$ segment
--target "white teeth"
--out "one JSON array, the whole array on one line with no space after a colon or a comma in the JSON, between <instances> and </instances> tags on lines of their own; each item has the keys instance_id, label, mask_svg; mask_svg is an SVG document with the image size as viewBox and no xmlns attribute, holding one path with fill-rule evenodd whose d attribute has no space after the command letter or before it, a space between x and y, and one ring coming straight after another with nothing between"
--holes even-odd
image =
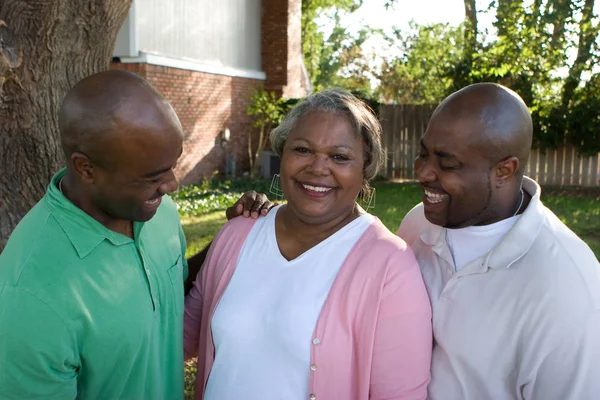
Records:
<instances>
[{"instance_id":1,"label":"white teeth","mask_svg":"<svg viewBox=\"0 0 600 400\"><path fill-rule=\"evenodd\" d=\"M332 188L320 187L311 186L311 185L302 184L303 187L308 190L318 192L327 192L331 190L332 190Z\"/></svg>"},{"instance_id":2,"label":"white teeth","mask_svg":"<svg viewBox=\"0 0 600 400\"><path fill-rule=\"evenodd\" d=\"M158 199L146 201L147 204L152 205L157 204L160 199L161 198L156 198Z\"/></svg>"},{"instance_id":3,"label":"white teeth","mask_svg":"<svg viewBox=\"0 0 600 400\"><path fill-rule=\"evenodd\" d=\"M427 190L424 190L424 192L427 197L427 199L430 203L435 204L442 202L447 196L446 194L439 194L431 192Z\"/></svg>"}]
</instances>

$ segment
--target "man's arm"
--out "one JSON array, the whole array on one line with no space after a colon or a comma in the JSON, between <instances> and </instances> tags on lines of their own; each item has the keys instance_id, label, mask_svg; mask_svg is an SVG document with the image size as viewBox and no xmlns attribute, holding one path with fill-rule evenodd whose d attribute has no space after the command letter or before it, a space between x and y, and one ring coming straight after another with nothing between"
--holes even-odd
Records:
<instances>
[{"instance_id":1,"label":"man's arm","mask_svg":"<svg viewBox=\"0 0 600 400\"><path fill-rule=\"evenodd\" d=\"M524 398L528 400L569 400L592 399L600 398L600 312L596 311L579 324L574 325L569 329L565 333L554 349L545 357L532 380L523 390Z\"/></svg>"},{"instance_id":2,"label":"man's arm","mask_svg":"<svg viewBox=\"0 0 600 400\"><path fill-rule=\"evenodd\" d=\"M203 250L198 253L187 260L188 266L188 275L184 283L184 294L187 296L190 291L197 276L201 268L208 253L212 240Z\"/></svg>"},{"instance_id":3,"label":"man's arm","mask_svg":"<svg viewBox=\"0 0 600 400\"><path fill-rule=\"evenodd\" d=\"M77 395L77 371L79 360L75 338L70 329L52 307L33 295L16 287L5 286L0 288L0 399L74 399Z\"/></svg>"},{"instance_id":4,"label":"man's arm","mask_svg":"<svg viewBox=\"0 0 600 400\"><path fill-rule=\"evenodd\" d=\"M226 214L227 220L240 216L255 218L266 215L271 208L276 204L271 203L265 194L248 191L242 197L226 210ZM211 244L211 242L201 251L187 260L188 274L184 284L184 295L188 294L203 264Z\"/></svg>"}]
</instances>

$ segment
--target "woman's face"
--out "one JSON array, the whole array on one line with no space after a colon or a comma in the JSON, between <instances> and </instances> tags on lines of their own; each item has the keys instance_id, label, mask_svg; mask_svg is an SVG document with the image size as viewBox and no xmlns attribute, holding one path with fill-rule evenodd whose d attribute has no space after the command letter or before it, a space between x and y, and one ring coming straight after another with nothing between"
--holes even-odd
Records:
<instances>
[{"instance_id":1,"label":"woman's face","mask_svg":"<svg viewBox=\"0 0 600 400\"><path fill-rule=\"evenodd\" d=\"M362 139L354 134L353 128L344 116L325 112L312 112L300 119L291 132L282 152L280 173L283 192L288 202L288 206L296 216L305 222L313 224L326 223L352 211L356 199L361 189L363 181L364 153L364 145Z\"/></svg>"}]
</instances>

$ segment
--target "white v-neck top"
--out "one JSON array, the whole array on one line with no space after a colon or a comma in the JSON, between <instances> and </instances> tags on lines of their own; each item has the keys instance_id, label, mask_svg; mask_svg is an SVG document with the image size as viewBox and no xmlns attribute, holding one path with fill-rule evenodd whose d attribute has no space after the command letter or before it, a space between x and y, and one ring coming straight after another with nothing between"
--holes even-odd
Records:
<instances>
[{"instance_id":1,"label":"white v-neck top","mask_svg":"<svg viewBox=\"0 0 600 400\"><path fill-rule=\"evenodd\" d=\"M374 216L364 215L356 219L325 240L289 262L282 256L277 243L275 232L275 219L279 206L256 222L244 244L233 276L216 309L211 322L211 326L215 348L215 359L207 384L204 400L236 400L241 399L280 400L304 400L308 398L310 370L310 345L313 332L323 305L340 268L351 249L373 221Z\"/></svg>"}]
</instances>

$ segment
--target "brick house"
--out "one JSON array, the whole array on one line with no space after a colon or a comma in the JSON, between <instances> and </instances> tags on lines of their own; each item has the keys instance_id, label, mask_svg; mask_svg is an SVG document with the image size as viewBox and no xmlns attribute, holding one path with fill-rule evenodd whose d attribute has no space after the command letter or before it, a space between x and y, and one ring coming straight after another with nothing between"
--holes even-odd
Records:
<instances>
[{"instance_id":1,"label":"brick house","mask_svg":"<svg viewBox=\"0 0 600 400\"><path fill-rule=\"evenodd\" d=\"M191 184L211 175L216 171L240 174L248 169L247 135L252 131L251 120L246 114L246 107L254 90L261 85L287 98L302 97L306 95L308 83L301 52L301 0L179 0L175 1L157 0L135 0L118 36L111 68L127 70L138 73L166 96L179 116L185 132L184 150L176 172L182 184Z\"/></svg>"}]
</instances>

